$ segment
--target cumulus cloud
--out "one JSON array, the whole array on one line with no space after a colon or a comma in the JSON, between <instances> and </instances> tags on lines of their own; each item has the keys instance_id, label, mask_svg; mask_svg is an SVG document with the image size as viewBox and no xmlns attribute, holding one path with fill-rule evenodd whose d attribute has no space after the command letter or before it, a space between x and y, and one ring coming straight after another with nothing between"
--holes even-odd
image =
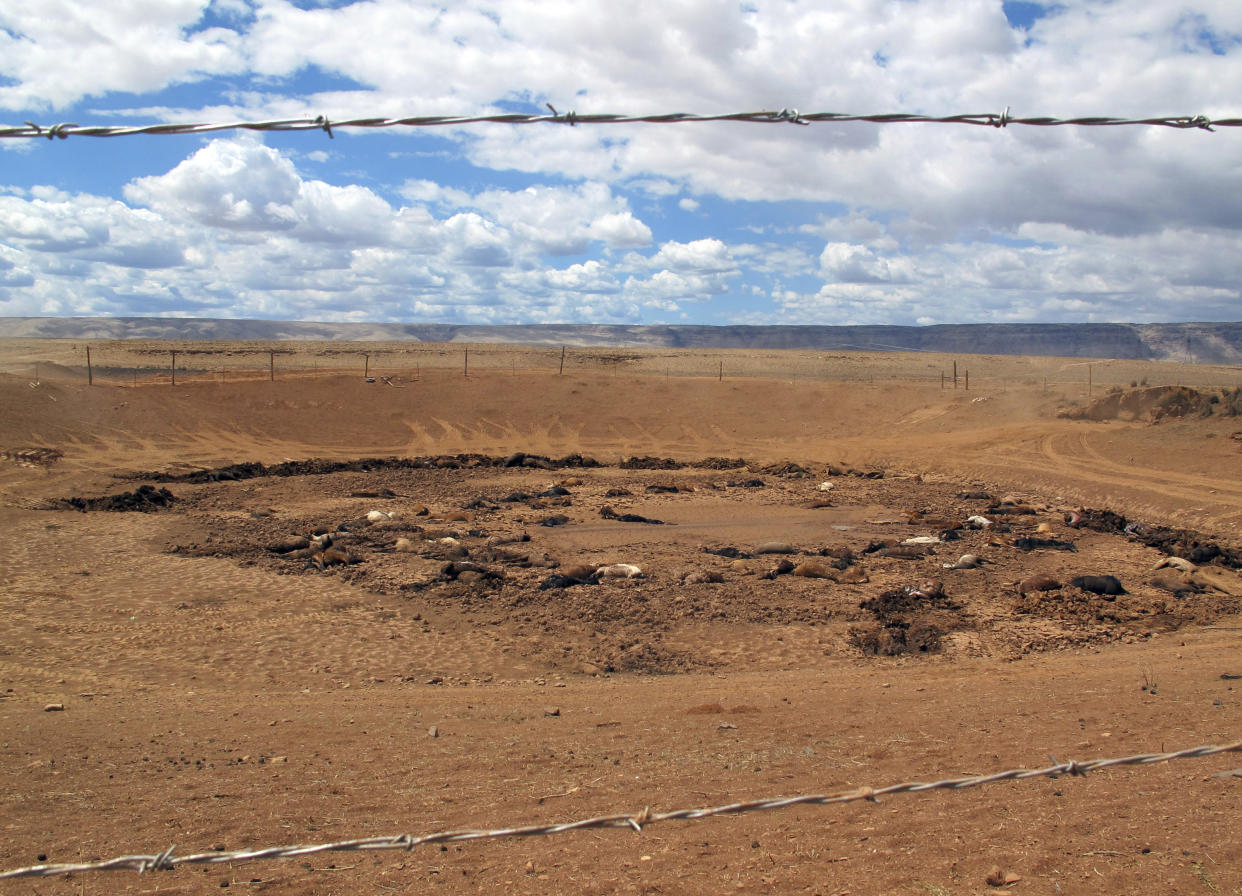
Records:
<instances>
[{"instance_id":1,"label":"cumulus cloud","mask_svg":"<svg viewBox=\"0 0 1242 896\"><path fill-rule=\"evenodd\" d=\"M210 308L350 315L374 298L375 316L433 313L495 321L574 313L571 297L592 296L582 311L609 319L658 318L741 291L766 298L784 319L935 320L1237 317L1238 276L1233 249L1242 227L1236 133L1125 128L976 128L942 125L485 125L436 128L433 137L356 134L298 156L257 139L211 139L171 169L134 178L116 197L67 174L55 192L18 173L0 191L0 308L167 307L200 301ZM178 120L265 116L453 114L555 106L580 112L718 112L796 107L804 111L1000 112L1007 104L1015 115L1237 114L1235 85L1242 80L1242 5L1220 1L1046 4L1030 27L1011 26L1000 0L723 5L707 0L603 6L562 0L303 2L277 0L143 0L92 7L70 0L21 5L0 0L0 106L19 119L103 112L123 98L143 114ZM356 150L381 139L451 162L409 179ZM317 178L298 170L295 159L313 162Z\"/></svg>"},{"instance_id":2,"label":"cumulus cloud","mask_svg":"<svg viewBox=\"0 0 1242 896\"><path fill-rule=\"evenodd\" d=\"M284 315L333 318L408 318L430 308L442 319L513 322L535 317L580 320L587 307L610 319L628 316L637 306L620 296L623 287L614 267L597 258L560 267L546 262L593 247L602 253L650 245L651 232L606 185L542 186L512 191L488 190L473 194L412 180L399 188L409 204L396 206L360 185L335 186L303 174L288 156L252 137L213 140L164 173L135 179L122 190L127 202L41 187L0 196L0 311L25 313L172 313L189 308L225 316ZM589 297L590 305L575 309L573 297ZM26 289L20 302L13 291Z\"/></svg>"},{"instance_id":3,"label":"cumulus cloud","mask_svg":"<svg viewBox=\"0 0 1242 896\"><path fill-rule=\"evenodd\" d=\"M689 272L701 274L722 274L736 271L737 265L731 256L728 248L721 240L714 238L707 238L685 243L671 241L663 244L650 261L652 267L666 267L678 272Z\"/></svg>"},{"instance_id":4,"label":"cumulus cloud","mask_svg":"<svg viewBox=\"0 0 1242 896\"><path fill-rule=\"evenodd\" d=\"M0 108L40 110L62 107L88 96L99 96L112 91L143 92L199 78L206 74L229 74L244 70L243 36L235 30L216 26L188 34L188 29L200 21L207 5L201 0L135 0L122 4L86 4L69 0L42 0L38 3L0 3L0 76L13 83L0 84Z\"/></svg>"}]
</instances>

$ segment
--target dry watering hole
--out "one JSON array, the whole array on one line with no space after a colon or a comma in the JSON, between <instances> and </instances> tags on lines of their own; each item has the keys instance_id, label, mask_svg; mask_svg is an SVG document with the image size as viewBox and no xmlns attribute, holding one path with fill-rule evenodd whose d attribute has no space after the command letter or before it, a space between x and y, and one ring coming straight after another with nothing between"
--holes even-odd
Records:
<instances>
[{"instance_id":1,"label":"dry watering hole","mask_svg":"<svg viewBox=\"0 0 1242 896\"><path fill-rule=\"evenodd\" d=\"M1130 641L1238 612L1242 581L1233 572L1240 555L1192 532L1131 524L1118 514L1053 506L964 484L823 465L754 465L721 457L692 462L636 457L609 468L579 454L563 459L518 455L506 458L472 455L235 467L175 475L145 474L148 485L104 502L160 514L166 551L176 556L217 558L285 576L346 581L360 599L335 611L369 613L362 595L384 597L395 629L449 614L476 633L511 625L521 635L503 664L533 672L671 672L815 662L815 654L896 655L910 653L1007 655L1106 641ZM778 645L743 651L714 646L710 630L733 625L753 626ZM1171 554L1214 564L1212 580L1196 583L1161 565ZM1124 592L1096 580L1111 575ZM483 665L473 675L496 675Z\"/></svg>"}]
</instances>

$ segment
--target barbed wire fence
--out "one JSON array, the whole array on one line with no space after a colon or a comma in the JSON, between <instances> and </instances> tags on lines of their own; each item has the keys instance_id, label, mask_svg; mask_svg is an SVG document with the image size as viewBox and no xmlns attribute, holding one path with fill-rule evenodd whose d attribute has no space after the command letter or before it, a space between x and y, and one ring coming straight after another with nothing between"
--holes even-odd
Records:
<instances>
[{"instance_id":1,"label":"barbed wire fence","mask_svg":"<svg viewBox=\"0 0 1242 896\"><path fill-rule=\"evenodd\" d=\"M1242 127L1242 117L1211 118L1203 114L1138 118L1095 116L1066 118L1012 116L1008 107L1001 113L971 113L940 116L912 113L857 114L832 112L803 113L791 108L769 111L710 114L684 113L634 114L561 112L548 103L549 114L513 113L447 116L371 117L332 119L324 115L299 118L208 123L159 123L136 125L81 125L67 121L44 127L28 120L21 126L0 126L0 138L24 138L113 137L141 135L191 135L237 130L262 131L322 131L332 138L334 130L443 127L489 124L525 125L530 124L591 125L635 124L683 124L724 122L754 124L791 124L800 126L849 123L892 124L951 124L1002 129L1010 126L1049 127L1100 127L1143 126L1205 131Z\"/></svg>"},{"instance_id":2,"label":"barbed wire fence","mask_svg":"<svg viewBox=\"0 0 1242 896\"><path fill-rule=\"evenodd\" d=\"M593 346L478 342L360 342L245 340L236 341L136 340L91 341L63 338L40 348L37 360L7 365L7 371L30 375L34 388L41 382L73 382L96 386L220 385L264 381L315 381L323 377L358 376L382 385L407 386L462 377L603 376L633 380L779 380L794 384L868 383L876 386L919 384L932 388L993 392L1035 386L1070 399L1089 398L1137 387L1183 386L1206 391L1240 387L1236 365L1196 365L1192 368L1144 359L1086 359L1010 356L961 356L949 351L866 342L797 349L604 345ZM884 363L851 363L859 352L883 355Z\"/></svg>"},{"instance_id":3,"label":"barbed wire fence","mask_svg":"<svg viewBox=\"0 0 1242 896\"><path fill-rule=\"evenodd\" d=\"M175 857L175 845L156 855L127 855L95 862L43 864L0 872L0 880L91 872L125 870L137 871L172 870L181 865L213 865L275 859L288 859L329 852L408 850L424 845L537 836L549 836L589 829L619 829L642 833L648 826L669 821L695 821L721 816L786 809L797 806L845 804L860 801L876 802L883 796L944 790L956 792L998 782L1079 776L1102 769L1126 766L1145 766L1172 761L1242 751L1242 741L1222 746L1201 746L1172 752L1103 759L1059 762L1052 756L1053 766L1036 769L1012 769L991 774L926 782L907 782L875 788L865 786L833 794L815 794L761 799L715 806L652 812L648 806L639 812L607 815L560 823L481 830L444 831L420 836L404 834L304 845L288 845L228 852L218 851Z\"/></svg>"}]
</instances>

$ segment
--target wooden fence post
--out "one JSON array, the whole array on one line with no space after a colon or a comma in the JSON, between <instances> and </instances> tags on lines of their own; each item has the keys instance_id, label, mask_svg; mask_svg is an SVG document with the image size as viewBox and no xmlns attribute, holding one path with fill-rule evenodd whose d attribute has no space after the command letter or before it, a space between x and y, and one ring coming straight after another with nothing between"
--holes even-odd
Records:
<instances>
[{"instance_id":1,"label":"wooden fence post","mask_svg":"<svg viewBox=\"0 0 1242 896\"><path fill-rule=\"evenodd\" d=\"M175 369L176 357L177 353L175 350L171 352L171 385L175 386Z\"/></svg>"},{"instance_id":2,"label":"wooden fence post","mask_svg":"<svg viewBox=\"0 0 1242 896\"><path fill-rule=\"evenodd\" d=\"M269 353L269 373L270 381L274 382L274 350Z\"/></svg>"},{"instance_id":3,"label":"wooden fence post","mask_svg":"<svg viewBox=\"0 0 1242 896\"><path fill-rule=\"evenodd\" d=\"M90 345L86 346L86 360L88 372L88 386L93 385L93 375Z\"/></svg>"},{"instance_id":4,"label":"wooden fence post","mask_svg":"<svg viewBox=\"0 0 1242 896\"><path fill-rule=\"evenodd\" d=\"M562 351L560 361L560 367L557 375L563 375L564 364L565 360L566 348L563 344Z\"/></svg>"}]
</instances>

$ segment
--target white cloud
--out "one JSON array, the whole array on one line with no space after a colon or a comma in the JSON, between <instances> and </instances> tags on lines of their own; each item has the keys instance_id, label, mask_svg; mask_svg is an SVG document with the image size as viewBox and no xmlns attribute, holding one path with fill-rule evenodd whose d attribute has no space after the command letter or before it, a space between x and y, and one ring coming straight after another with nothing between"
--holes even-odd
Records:
<instances>
[{"instance_id":1,"label":"white cloud","mask_svg":"<svg viewBox=\"0 0 1242 896\"><path fill-rule=\"evenodd\" d=\"M736 271L737 265L731 256L728 248L721 240L714 238L708 238L685 243L672 241L664 243L650 262L651 267L665 267L680 272L690 272L704 274L722 274Z\"/></svg>"},{"instance_id":2,"label":"white cloud","mask_svg":"<svg viewBox=\"0 0 1242 896\"><path fill-rule=\"evenodd\" d=\"M483 126L437 128L414 150L447 162L437 180L405 180L363 151L372 136L359 134L295 155L247 138L210 140L170 170L133 179L117 200L69 172L51 188L22 172L0 189L1 309L35 296L49 308L123 308L127 294L172 309L176 296L226 310L295 309L345 315L377 295L380 315L408 316L423 308L480 320L576 313L557 296L601 296L588 310L606 316L674 312L734 289L770 288L787 314L909 320L1084 317L1237 316L1242 180L1235 131L842 124L722 124ZM724 5L708 0L611 5L549 0L467 0L447 6L411 0L311 4L274 0L144 0L89 6L77 0L0 1L0 107L39 120L88 98L102 106L127 90L142 113L169 119L278 116L481 112L512 102L585 112L715 112L795 107L807 111L998 112L1009 104L1014 115L1238 114L1235 84L1242 82L1242 5L1224 0L1131 4L1095 0L1053 5L1026 33L1009 27L1000 0ZM35 170L30 152L13 155L15 171ZM687 216L708 199L726 214ZM762 246L734 241L750 224ZM316 178L298 170L293 158L313 161ZM778 222L784 201L796 201L785 228ZM764 219L747 223L748 200Z\"/></svg>"},{"instance_id":3,"label":"white cloud","mask_svg":"<svg viewBox=\"0 0 1242 896\"><path fill-rule=\"evenodd\" d=\"M86 4L72 0L41 0L37 3L7 2L0 5L0 75L15 80L15 84L0 84L0 108L38 110L65 106L85 96L99 96L110 91L143 92L201 77L202 73L235 73L244 69L241 34L225 28L214 28L190 34L185 30L199 21L206 4L200 0L131 0L125 3Z\"/></svg>"},{"instance_id":4,"label":"white cloud","mask_svg":"<svg viewBox=\"0 0 1242 896\"><path fill-rule=\"evenodd\" d=\"M126 187L123 193L130 201L147 206L170 218L187 220L231 230L250 231L288 230L297 224L293 206L298 197L301 183L293 164L277 152L250 139L214 140L166 174L140 178Z\"/></svg>"},{"instance_id":5,"label":"white cloud","mask_svg":"<svg viewBox=\"0 0 1242 896\"><path fill-rule=\"evenodd\" d=\"M628 211L604 214L592 221L586 230L592 237L601 241L609 248L625 249L644 248L651 244L652 236L650 228Z\"/></svg>"}]
</instances>

